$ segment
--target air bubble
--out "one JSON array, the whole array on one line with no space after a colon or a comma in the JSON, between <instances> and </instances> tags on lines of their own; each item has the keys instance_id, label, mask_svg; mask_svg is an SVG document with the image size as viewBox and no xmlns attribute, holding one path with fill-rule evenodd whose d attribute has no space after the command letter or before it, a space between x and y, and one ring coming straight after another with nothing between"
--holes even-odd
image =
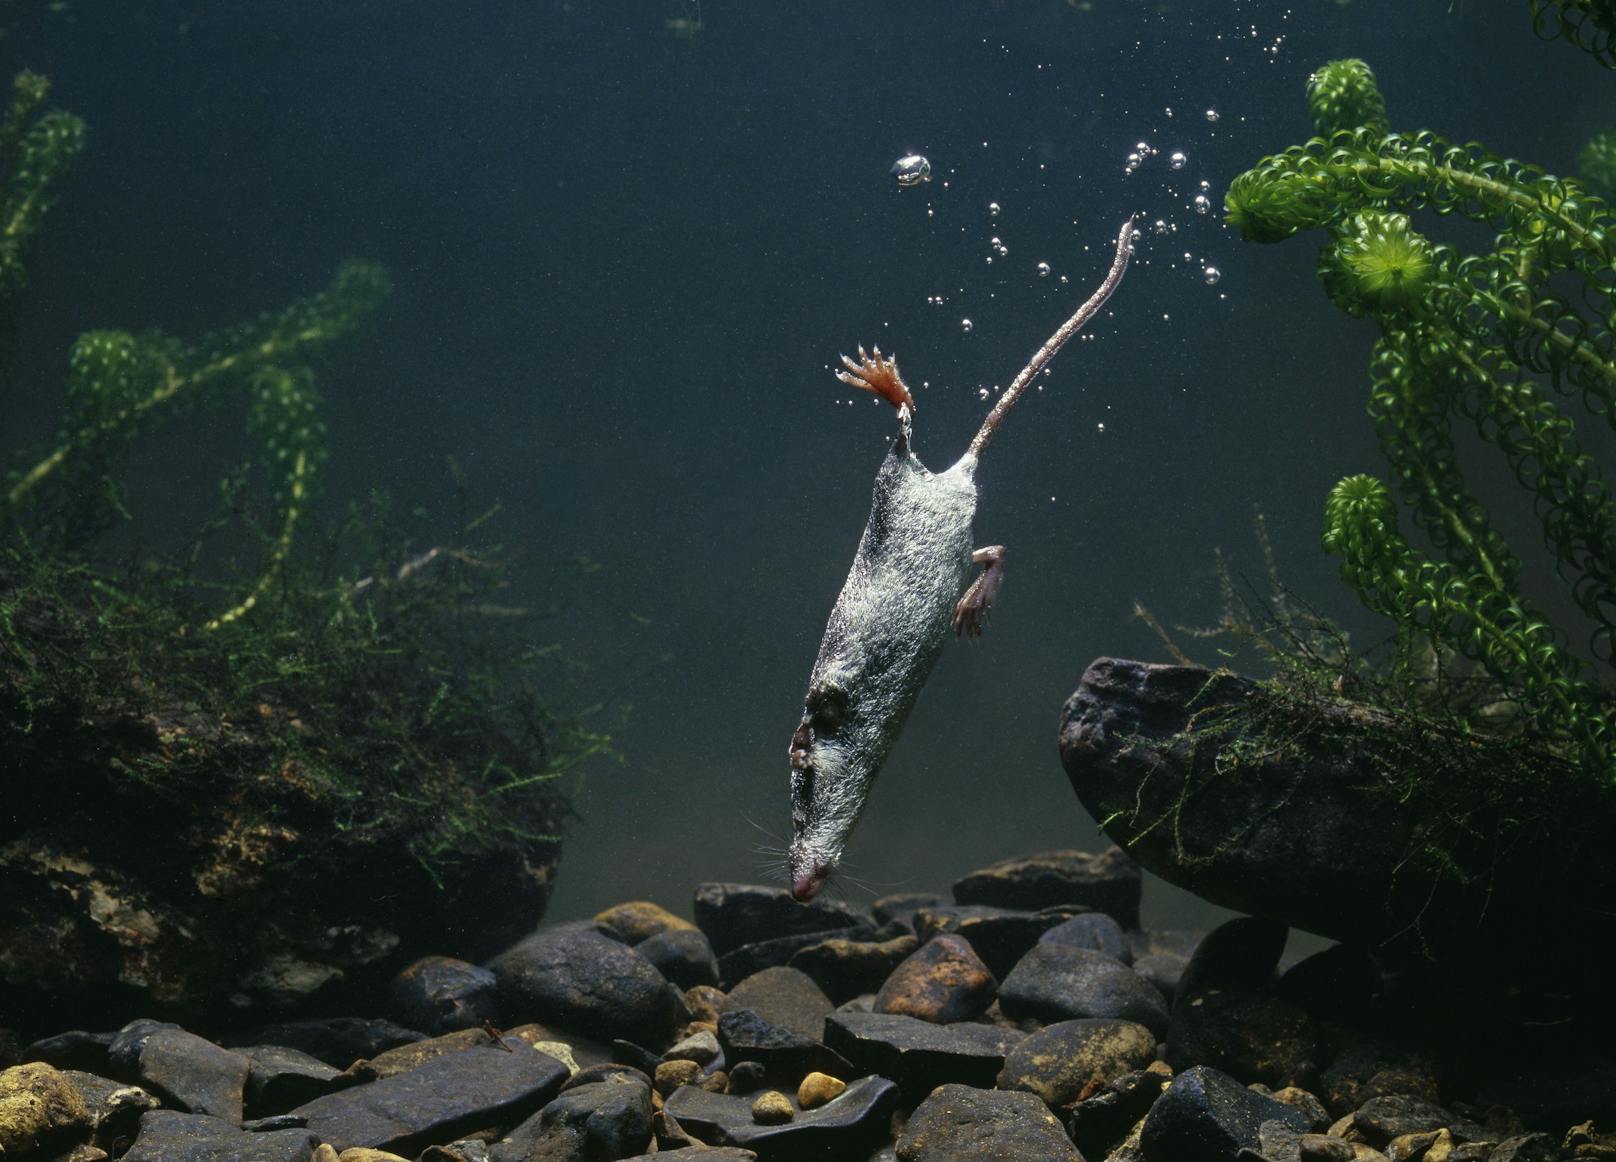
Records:
<instances>
[{"instance_id":1,"label":"air bubble","mask_svg":"<svg viewBox=\"0 0 1616 1162\"><path fill-rule=\"evenodd\" d=\"M979 387L977 392L979 400L985 401L990 397L990 393L987 387Z\"/></svg>"},{"instance_id":2,"label":"air bubble","mask_svg":"<svg viewBox=\"0 0 1616 1162\"><path fill-rule=\"evenodd\" d=\"M912 187L921 185L931 180L931 164L922 154L910 154L899 158L892 166L889 172L900 187Z\"/></svg>"},{"instance_id":3,"label":"air bubble","mask_svg":"<svg viewBox=\"0 0 1616 1162\"><path fill-rule=\"evenodd\" d=\"M1208 265L1203 269L1203 282L1207 285L1215 285L1221 280L1221 272L1217 267Z\"/></svg>"},{"instance_id":4,"label":"air bubble","mask_svg":"<svg viewBox=\"0 0 1616 1162\"><path fill-rule=\"evenodd\" d=\"M1001 212L1001 207L999 203L995 202L991 202L988 207L989 215L996 218Z\"/></svg>"},{"instance_id":5,"label":"air bubble","mask_svg":"<svg viewBox=\"0 0 1616 1162\"><path fill-rule=\"evenodd\" d=\"M1104 433L1106 429L1104 421L1096 422L1096 431L1099 433Z\"/></svg>"},{"instance_id":6,"label":"air bubble","mask_svg":"<svg viewBox=\"0 0 1616 1162\"><path fill-rule=\"evenodd\" d=\"M1152 225L1152 233L1159 236L1165 235L1169 233L1170 228L1167 222L1161 219L1156 219Z\"/></svg>"},{"instance_id":7,"label":"air bubble","mask_svg":"<svg viewBox=\"0 0 1616 1162\"><path fill-rule=\"evenodd\" d=\"M1039 278L1047 278L1051 272L1051 268L1048 262L1039 262L1036 267Z\"/></svg>"},{"instance_id":8,"label":"air bubble","mask_svg":"<svg viewBox=\"0 0 1616 1162\"><path fill-rule=\"evenodd\" d=\"M1211 207L1211 203L1209 198L1202 194L1198 194L1192 201L1192 206L1198 214L1204 215L1210 212Z\"/></svg>"},{"instance_id":9,"label":"air bubble","mask_svg":"<svg viewBox=\"0 0 1616 1162\"><path fill-rule=\"evenodd\" d=\"M1214 108L1208 108L1205 112L1205 119L1209 122L1216 123L1219 119L1219 112Z\"/></svg>"},{"instance_id":10,"label":"air bubble","mask_svg":"<svg viewBox=\"0 0 1616 1162\"><path fill-rule=\"evenodd\" d=\"M1168 162L1169 168L1176 171L1183 169L1187 161L1186 155L1180 151L1175 151L1169 157Z\"/></svg>"},{"instance_id":11,"label":"air bubble","mask_svg":"<svg viewBox=\"0 0 1616 1162\"><path fill-rule=\"evenodd\" d=\"M962 318L960 322L960 326L963 334L970 334L975 326L970 318Z\"/></svg>"}]
</instances>

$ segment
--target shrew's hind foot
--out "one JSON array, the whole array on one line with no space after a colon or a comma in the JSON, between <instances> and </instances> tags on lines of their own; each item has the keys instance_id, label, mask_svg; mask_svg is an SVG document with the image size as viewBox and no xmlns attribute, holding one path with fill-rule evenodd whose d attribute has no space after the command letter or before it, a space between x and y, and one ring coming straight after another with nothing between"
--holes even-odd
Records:
<instances>
[{"instance_id":1,"label":"shrew's hind foot","mask_svg":"<svg viewBox=\"0 0 1616 1162\"><path fill-rule=\"evenodd\" d=\"M983 566L983 570L968 588L955 607L952 623L956 636L980 638L1003 579L1004 547L995 545L974 550L971 563Z\"/></svg>"}]
</instances>

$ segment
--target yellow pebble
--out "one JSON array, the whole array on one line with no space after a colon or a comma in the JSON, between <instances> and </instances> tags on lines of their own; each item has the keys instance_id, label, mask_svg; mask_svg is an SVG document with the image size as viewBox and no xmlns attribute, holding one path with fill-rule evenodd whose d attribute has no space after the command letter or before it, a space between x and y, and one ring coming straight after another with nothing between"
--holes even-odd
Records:
<instances>
[{"instance_id":1,"label":"yellow pebble","mask_svg":"<svg viewBox=\"0 0 1616 1162\"><path fill-rule=\"evenodd\" d=\"M794 1111L785 1095L776 1090L766 1090L754 1100L751 1110L754 1122L766 1125L776 1125L791 1121L794 1116Z\"/></svg>"},{"instance_id":2,"label":"yellow pebble","mask_svg":"<svg viewBox=\"0 0 1616 1162\"><path fill-rule=\"evenodd\" d=\"M837 1078L815 1070L805 1076L798 1089L798 1104L805 1110L817 1108L839 1096L847 1087L845 1082Z\"/></svg>"}]
</instances>

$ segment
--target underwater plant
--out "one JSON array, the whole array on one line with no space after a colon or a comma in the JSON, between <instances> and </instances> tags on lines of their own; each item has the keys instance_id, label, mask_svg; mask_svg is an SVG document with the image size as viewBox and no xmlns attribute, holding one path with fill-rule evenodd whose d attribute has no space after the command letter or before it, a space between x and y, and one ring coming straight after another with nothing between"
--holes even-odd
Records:
<instances>
[{"instance_id":1,"label":"underwater plant","mask_svg":"<svg viewBox=\"0 0 1616 1162\"><path fill-rule=\"evenodd\" d=\"M45 77L25 70L14 78L11 97L0 120L0 310L8 306L27 283L22 258L54 200L62 180L83 147L84 125L79 118L61 111L41 112L50 86Z\"/></svg>"},{"instance_id":2,"label":"underwater plant","mask_svg":"<svg viewBox=\"0 0 1616 1162\"><path fill-rule=\"evenodd\" d=\"M1601 465L1578 439L1570 405L1616 429L1616 269L1616 216L1579 182L1427 132L1389 133L1372 72L1360 60L1323 65L1308 83L1318 137L1262 160L1231 183L1226 196L1227 221L1251 241L1276 242L1313 228L1326 233L1318 274L1332 301L1349 314L1374 320L1381 333L1371 358L1371 413L1399 498L1442 559L1432 559L1403 537L1392 487L1370 475L1348 476L1332 490L1325 507L1324 549L1341 558L1341 574L1368 606L1396 622L1404 664L1420 649L1457 652L1481 665L1542 736L1561 744L1603 780L1616 779L1616 732L1611 728L1612 692L1598 675L1616 659L1616 505ZM1588 621L1588 655L1521 591L1522 559L1505 541L1463 474L1454 429L1462 420L1499 453L1528 494L1568 600ZM1491 251L1470 254L1426 238L1413 227L1414 213L1459 216L1497 231Z\"/></svg>"},{"instance_id":3,"label":"underwater plant","mask_svg":"<svg viewBox=\"0 0 1616 1162\"><path fill-rule=\"evenodd\" d=\"M433 506L413 506L408 528L378 490L316 520L313 506L327 439L314 368L374 315L391 288L383 268L348 260L324 290L191 343L155 331L91 330L71 345L60 422L43 447L25 449L0 484L0 842L0 946L0 990L113 1010L124 996L175 1014L255 1002L281 1007L346 981L359 991L390 974L394 959L448 946L480 959L512 941L544 913L570 808L562 783L593 757L613 754L608 736L549 709L536 691L555 682L555 647L533 640L544 609L507 597L513 584L484 528L499 509L472 516L458 472ZM111 562L99 534L133 518L124 502L124 455L159 424L204 407L240 408L250 448L247 464L220 468L219 507L186 556L136 549ZM26 284L24 259L84 137L77 117L43 110L45 80L23 73L0 129L0 323ZM237 580L209 538L222 527L251 535L259 563ZM139 913L138 930L116 917Z\"/></svg>"},{"instance_id":4,"label":"underwater plant","mask_svg":"<svg viewBox=\"0 0 1616 1162\"><path fill-rule=\"evenodd\" d=\"M70 352L63 418L48 448L8 475L0 499L0 527L15 525L29 508L34 528L65 546L84 544L123 514L122 489L116 473L118 454L159 419L176 415L193 403L239 392L249 396L247 430L270 477L279 531L268 548L264 569L250 592L232 607L205 622L213 630L249 612L285 564L295 529L306 510L325 445L310 361L355 331L391 290L386 272L372 262L348 261L325 290L255 320L188 344L160 333L96 330L81 335ZM69 113L40 111L49 88L45 78L26 72L17 76L0 131L0 308L13 304L27 280L22 257L84 141L84 123Z\"/></svg>"},{"instance_id":5,"label":"underwater plant","mask_svg":"<svg viewBox=\"0 0 1616 1162\"><path fill-rule=\"evenodd\" d=\"M1529 0L1534 31L1542 38L1548 40L1564 38L1591 55L1605 67L1616 68L1616 45L1612 42L1616 34L1616 5L1610 0Z\"/></svg>"}]
</instances>

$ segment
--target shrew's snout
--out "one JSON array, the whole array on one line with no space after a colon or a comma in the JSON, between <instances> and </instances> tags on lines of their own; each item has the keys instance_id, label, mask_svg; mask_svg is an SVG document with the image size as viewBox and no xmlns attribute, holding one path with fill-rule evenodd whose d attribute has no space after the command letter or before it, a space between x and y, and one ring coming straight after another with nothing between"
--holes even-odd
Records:
<instances>
[{"instance_id":1,"label":"shrew's snout","mask_svg":"<svg viewBox=\"0 0 1616 1162\"><path fill-rule=\"evenodd\" d=\"M791 893L794 899L802 903L806 903L814 899L835 870L828 864L816 863L807 867L793 869L791 880Z\"/></svg>"}]
</instances>

